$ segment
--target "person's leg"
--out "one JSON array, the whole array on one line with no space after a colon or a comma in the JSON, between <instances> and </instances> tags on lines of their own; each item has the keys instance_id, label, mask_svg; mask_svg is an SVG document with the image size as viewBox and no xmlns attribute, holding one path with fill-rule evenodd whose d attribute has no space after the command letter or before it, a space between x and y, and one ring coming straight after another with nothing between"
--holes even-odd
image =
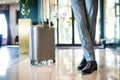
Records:
<instances>
[{"instance_id":1,"label":"person's leg","mask_svg":"<svg viewBox=\"0 0 120 80\"><path fill-rule=\"evenodd\" d=\"M84 0L71 0L71 2L73 10L77 23L79 35L81 42L84 53L85 58L87 61L87 63L83 71L84 72L86 73L84 74L89 74L90 73L95 69L96 69L95 67L94 69L94 65L91 65L95 63L89 61L95 61L95 58L93 45L93 41L92 41L89 29L89 24L88 15L86 9L87 11L86 6L86 1ZM96 67L96 64L95 66Z\"/></svg>"},{"instance_id":2,"label":"person's leg","mask_svg":"<svg viewBox=\"0 0 120 80\"><path fill-rule=\"evenodd\" d=\"M88 29L90 36L91 40L94 46L95 32L96 26L96 22L98 7L98 0L85 0L86 13L87 15L86 14L88 23L89 27L88 25ZM88 74L94 71L95 70L97 70L97 62L95 60L95 53L94 53L90 55L94 57L94 60L88 61L87 65L85 67L82 71L82 74Z\"/></svg>"},{"instance_id":3,"label":"person's leg","mask_svg":"<svg viewBox=\"0 0 120 80\"><path fill-rule=\"evenodd\" d=\"M85 17L86 20L86 18L85 13L85 6L84 8L85 4L84 6L84 0L71 0L71 4L72 6L73 12L75 16L77 24L77 29L79 25L80 28L80 23L83 17L84 18ZM77 69L81 69L80 70L85 67L86 63L86 60L84 55L83 54L83 58L79 65L79 68ZM88 25L87 24L87 23L85 19L84 21L84 24ZM79 38L82 39L80 37L82 33L79 33ZM81 16L82 14L84 16L82 17ZM78 30L78 32L82 32L80 31ZM84 7L83 8L83 9L80 8ZM82 12L82 13L81 14L81 12Z\"/></svg>"},{"instance_id":4,"label":"person's leg","mask_svg":"<svg viewBox=\"0 0 120 80\"><path fill-rule=\"evenodd\" d=\"M96 22L98 9L98 0L85 0L85 4L87 16L87 18L89 26L88 28L93 45L95 41L95 36L96 26Z\"/></svg>"},{"instance_id":5,"label":"person's leg","mask_svg":"<svg viewBox=\"0 0 120 80\"><path fill-rule=\"evenodd\" d=\"M94 51L92 42L88 28L89 26L87 19L87 16L85 6L85 0L71 0L71 3L72 7L76 20L78 28L79 35L81 42L84 53L85 59L88 61L93 61L95 59L94 55Z\"/></svg>"}]
</instances>

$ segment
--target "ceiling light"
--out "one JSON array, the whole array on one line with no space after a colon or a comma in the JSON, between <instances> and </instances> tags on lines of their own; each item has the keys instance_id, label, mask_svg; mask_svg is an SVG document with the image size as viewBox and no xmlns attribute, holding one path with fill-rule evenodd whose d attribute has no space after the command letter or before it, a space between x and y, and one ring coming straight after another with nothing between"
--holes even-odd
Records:
<instances>
[{"instance_id":1,"label":"ceiling light","mask_svg":"<svg viewBox=\"0 0 120 80\"><path fill-rule=\"evenodd\" d=\"M2 1L4 3L7 1Z\"/></svg>"}]
</instances>

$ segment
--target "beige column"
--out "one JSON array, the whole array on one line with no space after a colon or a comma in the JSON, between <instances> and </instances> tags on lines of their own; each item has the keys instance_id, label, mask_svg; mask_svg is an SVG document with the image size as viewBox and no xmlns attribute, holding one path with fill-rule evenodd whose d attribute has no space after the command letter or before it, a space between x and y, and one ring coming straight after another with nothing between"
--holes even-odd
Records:
<instances>
[{"instance_id":1,"label":"beige column","mask_svg":"<svg viewBox=\"0 0 120 80\"><path fill-rule=\"evenodd\" d=\"M29 52L29 38L30 32L30 28L32 25L32 20L30 19L19 19L19 54L28 54Z\"/></svg>"}]
</instances>

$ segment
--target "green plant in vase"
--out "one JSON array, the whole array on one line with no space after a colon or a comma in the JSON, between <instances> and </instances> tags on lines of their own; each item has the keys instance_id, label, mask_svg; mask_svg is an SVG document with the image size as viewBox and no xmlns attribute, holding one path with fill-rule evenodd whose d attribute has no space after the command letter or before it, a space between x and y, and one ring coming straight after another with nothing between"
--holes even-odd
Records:
<instances>
[{"instance_id":1,"label":"green plant in vase","mask_svg":"<svg viewBox=\"0 0 120 80\"><path fill-rule=\"evenodd\" d=\"M28 14L29 16L30 10L30 5L35 1L33 0L21 0L19 1L21 8L21 12L25 19L26 17L27 19Z\"/></svg>"}]
</instances>

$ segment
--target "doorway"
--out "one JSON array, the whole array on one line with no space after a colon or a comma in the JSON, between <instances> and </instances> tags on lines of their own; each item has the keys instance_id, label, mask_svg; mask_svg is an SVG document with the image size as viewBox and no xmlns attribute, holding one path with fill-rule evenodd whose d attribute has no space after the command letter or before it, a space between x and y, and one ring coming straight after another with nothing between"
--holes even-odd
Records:
<instances>
[{"instance_id":1,"label":"doorway","mask_svg":"<svg viewBox=\"0 0 120 80\"><path fill-rule=\"evenodd\" d=\"M0 33L2 36L2 45L8 44L7 43L7 23L6 19L5 14L2 14L1 12L0 17Z\"/></svg>"}]
</instances>

